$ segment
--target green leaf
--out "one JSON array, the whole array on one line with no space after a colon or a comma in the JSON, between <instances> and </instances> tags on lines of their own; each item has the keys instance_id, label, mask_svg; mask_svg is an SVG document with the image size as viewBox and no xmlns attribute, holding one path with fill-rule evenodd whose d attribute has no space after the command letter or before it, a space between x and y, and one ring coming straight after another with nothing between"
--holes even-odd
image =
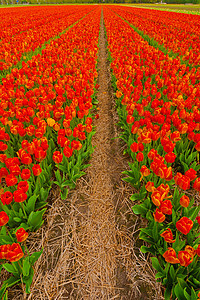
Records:
<instances>
[{"instance_id":1,"label":"green leaf","mask_svg":"<svg viewBox=\"0 0 200 300\"><path fill-rule=\"evenodd\" d=\"M42 222L42 217L46 210L46 208L40 211L35 212L31 212L28 219L28 223L31 227L31 228L33 231L39 228L40 226L41 228Z\"/></svg>"},{"instance_id":2,"label":"green leaf","mask_svg":"<svg viewBox=\"0 0 200 300\"><path fill-rule=\"evenodd\" d=\"M135 201L140 200L144 200L146 195L146 191L145 193L137 193L133 194L130 198L130 200Z\"/></svg>"},{"instance_id":3,"label":"green leaf","mask_svg":"<svg viewBox=\"0 0 200 300\"><path fill-rule=\"evenodd\" d=\"M152 233L153 237L155 241L156 242L157 242L159 238L158 229L158 223L156 222L154 222Z\"/></svg>"},{"instance_id":4,"label":"green leaf","mask_svg":"<svg viewBox=\"0 0 200 300\"><path fill-rule=\"evenodd\" d=\"M63 188L60 193L62 201L63 199L64 201L67 197L68 193L68 189L67 188Z\"/></svg>"},{"instance_id":5,"label":"green leaf","mask_svg":"<svg viewBox=\"0 0 200 300\"><path fill-rule=\"evenodd\" d=\"M174 289L175 294L178 299L179 300L187 300L184 294L184 289L180 284L179 282L178 285L177 283Z\"/></svg>"},{"instance_id":6,"label":"green leaf","mask_svg":"<svg viewBox=\"0 0 200 300\"><path fill-rule=\"evenodd\" d=\"M192 277L191 281L193 281L196 286L199 287L200 287L200 281L195 278L192 276L190 277Z\"/></svg>"},{"instance_id":7,"label":"green leaf","mask_svg":"<svg viewBox=\"0 0 200 300\"><path fill-rule=\"evenodd\" d=\"M191 295L191 299L197 299L194 297L197 297L195 291L193 287L192 286Z\"/></svg>"},{"instance_id":8,"label":"green leaf","mask_svg":"<svg viewBox=\"0 0 200 300\"><path fill-rule=\"evenodd\" d=\"M184 291L184 295L187 300L192 300L192 299L188 293L187 292L185 287ZM194 299L196 299L195 297ZM196 296L196 295L195 294L195 296Z\"/></svg>"},{"instance_id":9,"label":"green leaf","mask_svg":"<svg viewBox=\"0 0 200 300\"><path fill-rule=\"evenodd\" d=\"M41 188L40 192L41 196L41 199L44 201L46 201L48 197L50 188L48 189Z\"/></svg>"},{"instance_id":10,"label":"green leaf","mask_svg":"<svg viewBox=\"0 0 200 300\"><path fill-rule=\"evenodd\" d=\"M178 247L179 243L179 235L177 231L176 232L176 236L175 241L172 245L172 247L174 250Z\"/></svg>"},{"instance_id":11,"label":"green leaf","mask_svg":"<svg viewBox=\"0 0 200 300\"><path fill-rule=\"evenodd\" d=\"M140 249L142 253L147 253L148 252L154 255L156 255L156 252L153 246L149 247L144 246L142 245Z\"/></svg>"},{"instance_id":12,"label":"green leaf","mask_svg":"<svg viewBox=\"0 0 200 300\"><path fill-rule=\"evenodd\" d=\"M140 183L137 178L129 177L125 177L127 178L123 178L122 180L129 183L134 186L135 186L135 185Z\"/></svg>"},{"instance_id":13,"label":"green leaf","mask_svg":"<svg viewBox=\"0 0 200 300\"><path fill-rule=\"evenodd\" d=\"M154 219L150 210L148 210L146 215L146 219L150 221L153 221Z\"/></svg>"},{"instance_id":14,"label":"green leaf","mask_svg":"<svg viewBox=\"0 0 200 300\"><path fill-rule=\"evenodd\" d=\"M165 300L170 300L171 296L171 287L169 286L168 285L165 291L164 296Z\"/></svg>"},{"instance_id":15,"label":"green leaf","mask_svg":"<svg viewBox=\"0 0 200 300\"><path fill-rule=\"evenodd\" d=\"M177 274L177 279L184 279L188 276L187 275L183 274Z\"/></svg>"},{"instance_id":16,"label":"green leaf","mask_svg":"<svg viewBox=\"0 0 200 300\"><path fill-rule=\"evenodd\" d=\"M27 256L23 261L23 276L28 276L30 271L31 266L29 262L29 256Z\"/></svg>"},{"instance_id":17,"label":"green leaf","mask_svg":"<svg viewBox=\"0 0 200 300\"><path fill-rule=\"evenodd\" d=\"M182 161L181 162L182 166L183 164L184 169L184 173L189 170L189 165L186 163Z\"/></svg>"},{"instance_id":18,"label":"green leaf","mask_svg":"<svg viewBox=\"0 0 200 300\"><path fill-rule=\"evenodd\" d=\"M146 234L151 237L153 237L152 230L151 228L140 228L140 232L142 232Z\"/></svg>"},{"instance_id":19,"label":"green leaf","mask_svg":"<svg viewBox=\"0 0 200 300\"><path fill-rule=\"evenodd\" d=\"M27 278L23 278L23 281L26 285L26 293L29 294L30 294L30 287L32 283L34 272L33 268L31 267L29 276Z\"/></svg>"},{"instance_id":20,"label":"green leaf","mask_svg":"<svg viewBox=\"0 0 200 300\"><path fill-rule=\"evenodd\" d=\"M36 201L36 205L35 209L38 210L46 206L47 204L47 202L45 201L40 201L37 203Z\"/></svg>"},{"instance_id":21,"label":"green leaf","mask_svg":"<svg viewBox=\"0 0 200 300\"><path fill-rule=\"evenodd\" d=\"M56 172L55 170L55 175L57 180L59 183L60 185L62 182L62 178L60 174L60 172L58 169Z\"/></svg>"},{"instance_id":22,"label":"green leaf","mask_svg":"<svg viewBox=\"0 0 200 300\"><path fill-rule=\"evenodd\" d=\"M18 217L14 217L13 220L18 223L22 222L22 219Z\"/></svg>"},{"instance_id":23,"label":"green leaf","mask_svg":"<svg viewBox=\"0 0 200 300\"><path fill-rule=\"evenodd\" d=\"M0 236L1 243L5 244L9 244L13 243L13 241L12 237L8 236Z\"/></svg>"},{"instance_id":24,"label":"green leaf","mask_svg":"<svg viewBox=\"0 0 200 300\"><path fill-rule=\"evenodd\" d=\"M171 265L169 273L172 280L172 282L175 278L175 271L173 265Z\"/></svg>"},{"instance_id":25,"label":"green leaf","mask_svg":"<svg viewBox=\"0 0 200 300\"><path fill-rule=\"evenodd\" d=\"M165 275L167 275L170 267L170 263L167 263L164 270Z\"/></svg>"},{"instance_id":26,"label":"green leaf","mask_svg":"<svg viewBox=\"0 0 200 300\"><path fill-rule=\"evenodd\" d=\"M7 234L6 227L4 226L3 225L0 231L0 236L6 236Z\"/></svg>"},{"instance_id":27,"label":"green leaf","mask_svg":"<svg viewBox=\"0 0 200 300\"><path fill-rule=\"evenodd\" d=\"M147 208L145 207L143 206L145 205L139 204L141 205L136 205L132 207L133 212L137 215L140 214L144 216L145 216L146 212L147 212Z\"/></svg>"},{"instance_id":28,"label":"green leaf","mask_svg":"<svg viewBox=\"0 0 200 300\"><path fill-rule=\"evenodd\" d=\"M70 185L71 183L71 181L70 180L66 180L63 182L62 183L60 186L62 188L63 188Z\"/></svg>"},{"instance_id":29,"label":"green leaf","mask_svg":"<svg viewBox=\"0 0 200 300\"><path fill-rule=\"evenodd\" d=\"M0 298L1 300L4 296L4 292L5 293L7 287L5 285L3 286L2 284L0 291Z\"/></svg>"},{"instance_id":30,"label":"green leaf","mask_svg":"<svg viewBox=\"0 0 200 300\"><path fill-rule=\"evenodd\" d=\"M8 292L7 290L2 299L3 300L8 300Z\"/></svg>"},{"instance_id":31,"label":"green leaf","mask_svg":"<svg viewBox=\"0 0 200 300\"><path fill-rule=\"evenodd\" d=\"M156 257L151 257L152 263L152 265L154 268L155 269L159 272L163 273L164 275L164 270L162 269L158 260Z\"/></svg>"},{"instance_id":32,"label":"green leaf","mask_svg":"<svg viewBox=\"0 0 200 300\"><path fill-rule=\"evenodd\" d=\"M190 219L193 221L195 220L200 210L200 206L196 206L198 207L195 207L191 209L190 208L189 214L188 214Z\"/></svg>"},{"instance_id":33,"label":"green leaf","mask_svg":"<svg viewBox=\"0 0 200 300\"><path fill-rule=\"evenodd\" d=\"M67 166L63 165L59 165L58 167L60 168L58 169L65 173L67 173ZM57 178L57 177L56 176L56 178Z\"/></svg>"},{"instance_id":34,"label":"green leaf","mask_svg":"<svg viewBox=\"0 0 200 300\"><path fill-rule=\"evenodd\" d=\"M163 278L165 276L162 272L158 272L155 276L156 279L161 278Z\"/></svg>"},{"instance_id":35,"label":"green leaf","mask_svg":"<svg viewBox=\"0 0 200 300\"><path fill-rule=\"evenodd\" d=\"M145 235L147 234L140 233L140 239L145 241L151 244L155 243L153 242L155 241L151 238L147 236Z\"/></svg>"},{"instance_id":36,"label":"green leaf","mask_svg":"<svg viewBox=\"0 0 200 300\"><path fill-rule=\"evenodd\" d=\"M10 278L4 281L1 287L0 294L0 299L1 299L6 289L7 288L12 286L19 282L19 281L22 279L11 276Z\"/></svg>"},{"instance_id":37,"label":"green leaf","mask_svg":"<svg viewBox=\"0 0 200 300\"><path fill-rule=\"evenodd\" d=\"M29 228L28 224L24 223L21 223L20 226L17 227L14 232L16 233L17 230L21 228L25 229L23 230L28 230Z\"/></svg>"},{"instance_id":38,"label":"green leaf","mask_svg":"<svg viewBox=\"0 0 200 300\"><path fill-rule=\"evenodd\" d=\"M16 276L17 275L19 275L15 268L14 268L12 264L6 263L4 264L3 265L4 269L8 271L10 273L11 273Z\"/></svg>"},{"instance_id":39,"label":"green leaf","mask_svg":"<svg viewBox=\"0 0 200 300\"><path fill-rule=\"evenodd\" d=\"M34 264L38 259L42 253L43 252L43 248L42 250L38 252L34 252L30 257L30 260L29 260L32 267Z\"/></svg>"},{"instance_id":40,"label":"green leaf","mask_svg":"<svg viewBox=\"0 0 200 300\"><path fill-rule=\"evenodd\" d=\"M25 208L28 214L29 214L33 211L35 210L35 203L37 199L37 197L35 194L29 198L25 205Z\"/></svg>"}]
</instances>

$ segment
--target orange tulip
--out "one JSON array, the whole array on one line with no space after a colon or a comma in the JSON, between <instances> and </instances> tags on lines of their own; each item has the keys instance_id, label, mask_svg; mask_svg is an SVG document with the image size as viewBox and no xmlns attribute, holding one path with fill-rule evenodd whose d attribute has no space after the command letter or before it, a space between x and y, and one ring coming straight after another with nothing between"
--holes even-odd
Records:
<instances>
[{"instance_id":1,"label":"orange tulip","mask_svg":"<svg viewBox=\"0 0 200 300\"><path fill-rule=\"evenodd\" d=\"M181 206L186 207L188 207L190 202L190 200L188 196L184 195L180 198L180 202Z\"/></svg>"},{"instance_id":2,"label":"orange tulip","mask_svg":"<svg viewBox=\"0 0 200 300\"><path fill-rule=\"evenodd\" d=\"M193 224L192 220L191 220L186 217L182 217L179 221L176 222L176 227L179 231L185 235L187 235L189 233L193 226Z\"/></svg>"},{"instance_id":3,"label":"orange tulip","mask_svg":"<svg viewBox=\"0 0 200 300\"><path fill-rule=\"evenodd\" d=\"M172 264L175 264L180 262L176 255L176 253L174 249L169 247L167 251L163 254L164 259L165 257L166 262L168 262Z\"/></svg>"},{"instance_id":4,"label":"orange tulip","mask_svg":"<svg viewBox=\"0 0 200 300\"><path fill-rule=\"evenodd\" d=\"M167 228L161 235L160 233L161 237L163 237L166 242L173 243L176 241L174 239L173 241L173 236L172 232L170 228Z\"/></svg>"},{"instance_id":5,"label":"orange tulip","mask_svg":"<svg viewBox=\"0 0 200 300\"><path fill-rule=\"evenodd\" d=\"M157 208L155 212L154 214L153 212L154 220L157 222L162 223L165 219L165 215Z\"/></svg>"},{"instance_id":6,"label":"orange tulip","mask_svg":"<svg viewBox=\"0 0 200 300\"><path fill-rule=\"evenodd\" d=\"M187 267L193 260L193 257L186 251L179 251L178 256L179 262L180 260L180 265L183 266Z\"/></svg>"}]
</instances>

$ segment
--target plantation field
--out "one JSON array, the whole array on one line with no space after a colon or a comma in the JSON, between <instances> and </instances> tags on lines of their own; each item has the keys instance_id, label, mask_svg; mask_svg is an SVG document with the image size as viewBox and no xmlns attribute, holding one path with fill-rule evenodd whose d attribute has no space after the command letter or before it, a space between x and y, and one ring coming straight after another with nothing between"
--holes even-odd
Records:
<instances>
[{"instance_id":1,"label":"plantation field","mask_svg":"<svg viewBox=\"0 0 200 300\"><path fill-rule=\"evenodd\" d=\"M168 10L183 11L183 12L186 11L187 13L190 12L195 12L199 13L200 11L200 4L181 4L146 4L142 3L144 4L131 5L131 4L128 5L133 6L146 8L157 9Z\"/></svg>"},{"instance_id":2,"label":"plantation field","mask_svg":"<svg viewBox=\"0 0 200 300\"><path fill-rule=\"evenodd\" d=\"M199 234L200 216L199 198L200 186L200 166L199 162L200 140L200 15L144 8L148 6L102 5L55 5L51 6L27 6L0 10L1 27L0 36L0 267L0 299L133 299L200 300L200 238Z\"/></svg>"}]
</instances>

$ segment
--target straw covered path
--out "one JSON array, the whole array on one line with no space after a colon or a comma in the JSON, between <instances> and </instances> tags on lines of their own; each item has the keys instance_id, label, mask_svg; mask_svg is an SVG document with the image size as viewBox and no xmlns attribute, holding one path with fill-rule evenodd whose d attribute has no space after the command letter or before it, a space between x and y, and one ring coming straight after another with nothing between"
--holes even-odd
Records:
<instances>
[{"instance_id":1,"label":"straw covered path","mask_svg":"<svg viewBox=\"0 0 200 300\"><path fill-rule=\"evenodd\" d=\"M106 38L104 33L103 12L102 13L100 32L98 62L98 79L99 89L97 95L99 103L99 119L95 121L96 133L93 138L93 145L95 149L90 162L91 166L86 171L86 175L80 179L75 190L70 192L65 202L60 199L58 191L54 189L51 196L51 203L45 225L40 231L32 235L32 250L44 248L43 254L35 265L35 273L30 295L19 295L16 290L10 299L35 299L39 300L54 299L106 299L110 300L115 299L162 299L159 284L155 282L155 275L147 259L138 249L138 224L141 225L141 221L132 214L130 196L134 191L132 187L122 181L123 176L121 172L128 168L128 158L123 156L124 145L117 139L113 139L118 135L116 125L117 119L111 82L111 75L107 58Z\"/></svg>"}]
</instances>

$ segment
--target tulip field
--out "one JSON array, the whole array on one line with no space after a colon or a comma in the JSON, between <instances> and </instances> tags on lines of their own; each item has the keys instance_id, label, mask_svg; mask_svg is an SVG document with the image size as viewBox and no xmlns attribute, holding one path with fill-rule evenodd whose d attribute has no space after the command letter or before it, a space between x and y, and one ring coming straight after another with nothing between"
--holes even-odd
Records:
<instances>
[{"instance_id":1,"label":"tulip field","mask_svg":"<svg viewBox=\"0 0 200 300\"><path fill-rule=\"evenodd\" d=\"M100 30L105 32L107 51L118 118L119 137L127 147L125 151L129 156L129 169L123 172L123 180L132 186L131 200L133 213L145 220L145 227L140 228L139 238L143 241L140 251L145 255L150 255L152 265L156 273L156 280L162 284L164 300L200 300L200 209L199 205L200 175L200 16L116 5L71 5L67 6L41 6L0 9L1 30L0 35L0 225L0 271L7 276L0 287L0 299L9 299L9 290L18 285L29 295L34 275L34 266L44 250L31 253L28 244L29 235L43 227L51 190L57 186L62 200L67 199L69 190L75 189L77 180L86 174L90 159L95 149L92 144L92 139L98 129L94 124L99 117L96 111L98 102L96 96L99 87L98 76L98 58ZM99 26L103 17L104 27Z\"/></svg>"}]
</instances>

